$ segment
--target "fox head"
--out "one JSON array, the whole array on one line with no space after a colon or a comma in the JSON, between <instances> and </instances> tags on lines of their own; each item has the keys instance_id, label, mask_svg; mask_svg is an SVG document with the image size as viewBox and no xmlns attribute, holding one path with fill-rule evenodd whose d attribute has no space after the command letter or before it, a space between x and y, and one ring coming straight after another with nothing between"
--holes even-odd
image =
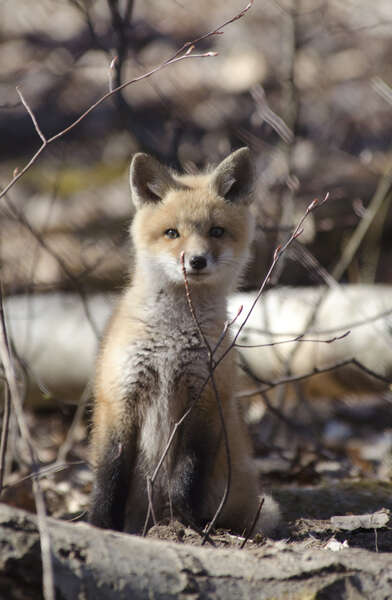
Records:
<instances>
[{"instance_id":1,"label":"fox head","mask_svg":"<svg viewBox=\"0 0 392 600\"><path fill-rule=\"evenodd\" d=\"M134 156L130 169L130 181L131 193L136 212L131 228L131 235L136 255L136 266L143 269L146 277L154 277L158 284L184 285L182 262L184 263L188 279L192 286L218 286L225 290L235 287L239 275L249 256L249 249L254 233L254 221L249 209L252 199L253 171L248 148L242 148L231 154L212 171L195 175L177 175L148 155L139 153Z\"/></svg>"}]
</instances>

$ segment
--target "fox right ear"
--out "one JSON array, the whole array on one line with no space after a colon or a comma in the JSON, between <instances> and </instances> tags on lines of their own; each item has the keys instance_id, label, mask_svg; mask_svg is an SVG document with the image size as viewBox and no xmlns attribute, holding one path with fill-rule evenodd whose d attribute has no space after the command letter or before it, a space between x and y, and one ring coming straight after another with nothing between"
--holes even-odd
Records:
<instances>
[{"instance_id":1,"label":"fox right ear","mask_svg":"<svg viewBox=\"0 0 392 600\"><path fill-rule=\"evenodd\" d=\"M241 202L245 204L251 204L253 198L251 193L253 185L254 175L249 148L243 147L232 153L218 165L212 173L211 184L218 194L224 198L227 202L234 203Z\"/></svg>"},{"instance_id":2,"label":"fox right ear","mask_svg":"<svg viewBox=\"0 0 392 600\"><path fill-rule=\"evenodd\" d=\"M175 189L180 186L174 179L167 168L159 163L155 158L144 153L137 153L132 159L130 167L130 184L132 200L136 208L140 208L144 203L156 203L162 201L169 189Z\"/></svg>"}]
</instances>

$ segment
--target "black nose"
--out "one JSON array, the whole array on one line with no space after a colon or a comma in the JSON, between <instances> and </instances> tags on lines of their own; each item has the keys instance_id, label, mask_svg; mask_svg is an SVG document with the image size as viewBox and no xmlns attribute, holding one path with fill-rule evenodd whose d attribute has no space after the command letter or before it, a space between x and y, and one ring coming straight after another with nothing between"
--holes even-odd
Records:
<instances>
[{"instance_id":1,"label":"black nose","mask_svg":"<svg viewBox=\"0 0 392 600\"><path fill-rule=\"evenodd\" d=\"M205 257L200 255L194 255L190 260L190 265L193 269L198 270L204 269L207 265L207 261Z\"/></svg>"}]
</instances>

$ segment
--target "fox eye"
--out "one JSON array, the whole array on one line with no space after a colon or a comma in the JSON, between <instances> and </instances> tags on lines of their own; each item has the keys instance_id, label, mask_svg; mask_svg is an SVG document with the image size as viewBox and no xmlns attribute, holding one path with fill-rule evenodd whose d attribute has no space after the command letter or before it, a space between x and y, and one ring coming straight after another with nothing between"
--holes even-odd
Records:
<instances>
[{"instance_id":1,"label":"fox eye","mask_svg":"<svg viewBox=\"0 0 392 600\"><path fill-rule=\"evenodd\" d=\"M164 233L167 238L171 239L175 239L179 237L180 237L180 235L177 229L172 228L168 228Z\"/></svg>"},{"instance_id":2,"label":"fox eye","mask_svg":"<svg viewBox=\"0 0 392 600\"><path fill-rule=\"evenodd\" d=\"M222 237L225 231L223 227L217 226L213 226L209 231L209 235L212 237L218 238Z\"/></svg>"}]
</instances>

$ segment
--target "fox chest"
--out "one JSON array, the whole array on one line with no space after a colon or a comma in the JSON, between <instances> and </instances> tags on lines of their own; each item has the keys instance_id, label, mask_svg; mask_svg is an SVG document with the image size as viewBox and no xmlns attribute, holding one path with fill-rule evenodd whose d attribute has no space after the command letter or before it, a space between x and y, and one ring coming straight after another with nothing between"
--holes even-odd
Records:
<instances>
[{"instance_id":1,"label":"fox chest","mask_svg":"<svg viewBox=\"0 0 392 600\"><path fill-rule=\"evenodd\" d=\"M147 405L158 401L160 404L178 400L178 396L185 396L182 404L186 403L186 397L192 397L201 387L209 372L208 365L208 354L197 333L198 332L180 332L175 335L152 335L148 338L136 341L127 347L123 357L123 362L121 372L122 386L130 401L141 401Z\"/></svg>"}]
</instances>

